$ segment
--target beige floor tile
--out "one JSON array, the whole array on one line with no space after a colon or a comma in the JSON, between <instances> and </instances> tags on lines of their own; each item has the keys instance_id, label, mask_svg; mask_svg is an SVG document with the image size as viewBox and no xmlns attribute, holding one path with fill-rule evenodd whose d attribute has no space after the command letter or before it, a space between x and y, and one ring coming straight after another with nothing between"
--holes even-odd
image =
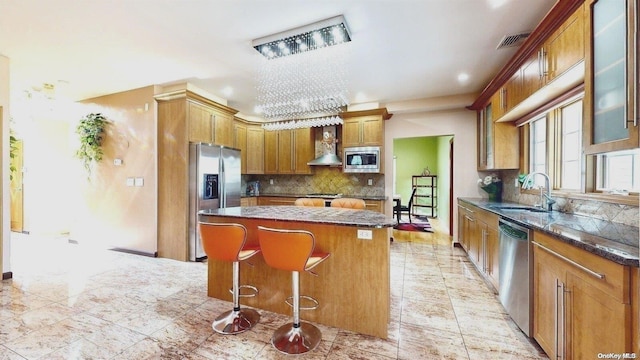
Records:
<instances>
[{"instance_id":1,"label":"beige floor tile","mask_svg":"<svg viewBox=\"0 0 640 360\"><path fill-rule=\"evenodd\" d=\"M41 257L31 251L40 239L25 236L13 248L14 279L0 282L0 360L48 359L168 359L207 360L230 359L288 359L293 358L280 353L269 343L273 332L281 325L291 321L291 314L277 314L260 310L261 320L253 329L241 334L229 336L214 333L210 325L214 318L231 308L231 303L206 297L207 264L179 262L70 245L59 238L40 247L44 252ZM388 339L381 339L317 324L324 336L317 349L299 358L308 359L413 359L532 359L545 358L539 347L520 332L504 311L493 291L489 289L462 250L451 246L448 236L439 234L394 232L395 241L391 243L391 301ZM55 257L49 256L54 250L61 255Z\"/></svg>"}]
</instances>

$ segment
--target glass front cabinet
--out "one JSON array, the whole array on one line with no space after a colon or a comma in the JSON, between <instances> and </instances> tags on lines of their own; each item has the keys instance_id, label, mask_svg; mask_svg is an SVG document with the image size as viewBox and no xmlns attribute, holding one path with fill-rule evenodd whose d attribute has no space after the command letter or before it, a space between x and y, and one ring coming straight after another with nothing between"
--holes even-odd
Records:
<instances>
[{"instance_id":1,"label":"glass front cabinet","mask_svg":"<svg viewBox=\"0 0 640 360\"><path fill-rule=\"evenodd\" d=\"M639 144L639 108L638 89L639 85L638 74L638 0L588 0L588 28L590 41L586 58L585 95L585 154L591 154L637 148Z\"/></svg>"}]
</instances>

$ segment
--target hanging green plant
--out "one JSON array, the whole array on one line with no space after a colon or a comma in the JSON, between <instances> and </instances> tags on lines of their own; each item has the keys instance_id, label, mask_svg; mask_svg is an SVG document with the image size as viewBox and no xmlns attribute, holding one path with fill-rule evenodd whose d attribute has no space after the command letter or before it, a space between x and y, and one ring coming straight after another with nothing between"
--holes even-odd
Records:
<instances>
[{"instance_id":1,"label":"hanging green plant","mask_svg":"<svg viewBox=\"0 0 640 360\"><path fill-rule=\"evenodd\" d=\"M107 119L100 113L92 113L87 115L81 120L76 128L76 132L79 136L80 144L80 148L77 150L76 155L82 162L89 176L91 175L91 166L92 162L99 162L102 158L103 155L102 144L104 137L105 128L108 123Z\"/></svg>"}]
</instances>

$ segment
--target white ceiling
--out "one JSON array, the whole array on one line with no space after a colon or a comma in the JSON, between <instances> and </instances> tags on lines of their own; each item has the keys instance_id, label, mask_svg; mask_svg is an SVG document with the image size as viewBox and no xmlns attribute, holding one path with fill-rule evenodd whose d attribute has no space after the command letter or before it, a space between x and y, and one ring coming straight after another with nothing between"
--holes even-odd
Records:
<instances>
[{"instance_id":1,"label":"white ceiling","mask_svg":"<svg viewBox=\"0 0 640 360\"><path fill-rule=\"evenodd\" d=\"M255 103L255 69L265 60L251 45L251 40L341 14L345 17L352 35L349 89L352 103L379 102L382 106L405 101L480 92L514 52L515 48L495 50L504 35L532 30L557 1L550 0L85 0L0 0L0 54L10 58L10 85L13 92L38 89L45 83L56 84L56 96L78 100L155 84L165 84L187 81L217 96L228 100L228 105L239 110L246 116L252 116ZM462 85L456 78L460 72L467 72L471 78ZM234 90L230 96L222 92L227 86Z\"/></svg>"}]
</instances>

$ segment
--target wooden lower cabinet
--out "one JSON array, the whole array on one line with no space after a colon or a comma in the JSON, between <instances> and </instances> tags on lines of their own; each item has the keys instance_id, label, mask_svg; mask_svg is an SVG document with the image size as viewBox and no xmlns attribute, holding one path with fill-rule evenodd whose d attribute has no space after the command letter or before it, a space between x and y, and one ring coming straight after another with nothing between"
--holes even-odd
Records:
<instances>
[{"instance_id":1,"label":"wooden lower cabinet","mask_svg":"<svg viewBox=\"0 0 640 360\"><path fill-rule=\"evenodd\" d=\"M262 196L258 197L258 205L261 206L275 206L286 205L293 206L296 199L297 198L291 197L286 197L266 196Z\"/></svg>"},{"instance_id":2,"label":"wooden lower cabinet","mask_svg":"<svg viewBox=\"0 0 640 360\"><path fill-rule=\"evenodd\" d=\"M533 288L534 296L534 338L550 358L573 359L597 359L599 354L632 352L631 330L630 279L630 268L602 258L554 239L543 233L534 232L534 284Z\"/></svg>"},{"instance_id":3,"label":"wooden lower cabinet","mask_svg":"<svg viewBox=\"0 0 640 360\"><path fill-rule=\"evenodd\" d=\"M498 228L499 216L490 212L468 204L458 204L458 224L459 228L458 237L460 243L478 270L494 288L496 291L499 287L499 237Z\"/></svg>"},{"instance_id":4,"label":"wooden lower cabinet","mask_svg":"<svg viewBox=\"0 0 640 360\"><path fill-rule=\"evenodd\" d=\"M380 213L384 213L384 201L382 200L365 200L365 209L368 210L375 211Z\"/></svg>"},{"instance_id":5,"label":"wooden lower cabinet","mask_svg":"<svg viewBox=\"0 0 640 360\"><path fill-rule=\"evenodd\" d=\"M244 207L253 206L257 206L258 204L258 198L256 197L242 197L241 199L240 206Z\"/></svg>"}]
</instances>

